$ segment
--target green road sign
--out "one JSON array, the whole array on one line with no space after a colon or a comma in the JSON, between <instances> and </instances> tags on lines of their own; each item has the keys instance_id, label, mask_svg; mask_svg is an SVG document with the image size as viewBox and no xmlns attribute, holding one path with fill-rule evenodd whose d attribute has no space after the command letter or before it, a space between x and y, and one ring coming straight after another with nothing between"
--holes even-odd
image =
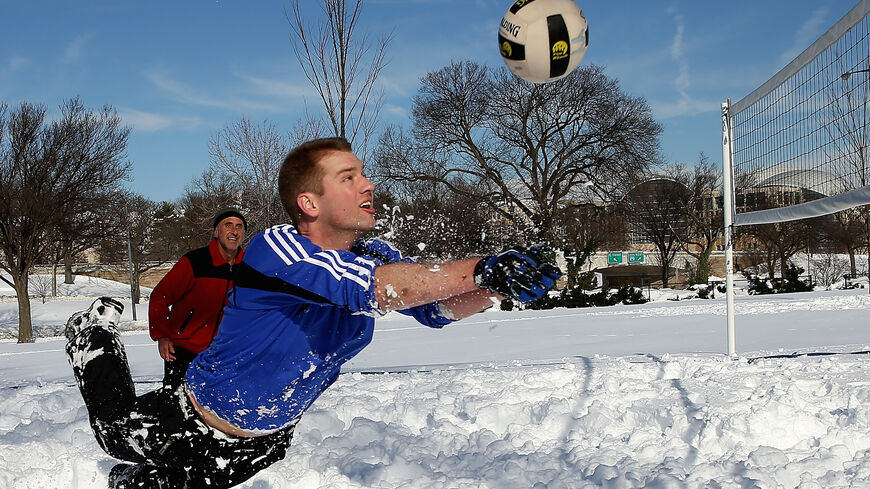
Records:
<instances>
[{"instance_id":1,"label":"green road sign","mask_svg":"<svg viewBox=\"0 0 870 489\"><path fill-rule=\"evenodd\" d=\"M610 264L618 264L622 263L622 256L623 256L622 252L609 252L608 255L607 263Z\"/></svg>"},{"instance_id":2,"label":"green road sign","mask_svg":"<svg viewBox=\"0 0 870 489\"><path fill-rule=\"evenodd\" d=\"M630 252L632 253L628 253L628 263L630 264L643 263L644 261L644 253L642 252Z\"/></svg>"}]
</instances>

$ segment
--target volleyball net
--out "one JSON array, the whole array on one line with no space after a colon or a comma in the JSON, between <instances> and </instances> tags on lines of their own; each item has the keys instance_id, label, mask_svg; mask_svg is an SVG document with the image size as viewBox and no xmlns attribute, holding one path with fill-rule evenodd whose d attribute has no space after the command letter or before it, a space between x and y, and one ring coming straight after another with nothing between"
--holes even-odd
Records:
<instances>
[{"instance_id":1,"label":"volleyball net","mask_svg":"<svg viewBox=\"0 0 870 489\"><path fill-rule=\"evenodd\" d=\"M870 75L870 0L862 0L822 36L770 79L744 98L732 104L730 99L722 104L723 162L727 305L729 354L735 356L733 272L733 227L774 223L823 216L870 203Z\"/></svg>"},{"instance_id":2,"label":"volleyball net","mask_svg":"<svg viewBox=\"0 0 870 489\"><path fill-rule=\"evenodd\" d=\"M778 73L747 96L734 104L723 103L723 142L731 147L723 148L724 164L731 166L733 224L737 226L787 221L820 216L870 203L870 106L867 101L870 97L870 1L864 0L808 48Z\"/></svg>"}]
</instances>

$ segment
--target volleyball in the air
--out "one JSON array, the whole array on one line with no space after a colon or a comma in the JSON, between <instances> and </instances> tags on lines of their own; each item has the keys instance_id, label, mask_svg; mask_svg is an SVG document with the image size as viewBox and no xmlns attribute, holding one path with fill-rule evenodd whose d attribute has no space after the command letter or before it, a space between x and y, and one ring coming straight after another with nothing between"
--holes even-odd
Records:
<instances>
[{"instance_id":1,"label":"volleyball in the air","mask_svg":"<svg viewBox=\"0 0 870 489\"><path fill-rule=\"evenodd\" d=\"M577 4L571 0L516 0L509 8L502 19L498 34L499 46L503 60L511 71L520 78L536 83L550 82L566 76L578 66L586 51L588 44L588 27L586 18Z\"/></svg>"}]
</instances>

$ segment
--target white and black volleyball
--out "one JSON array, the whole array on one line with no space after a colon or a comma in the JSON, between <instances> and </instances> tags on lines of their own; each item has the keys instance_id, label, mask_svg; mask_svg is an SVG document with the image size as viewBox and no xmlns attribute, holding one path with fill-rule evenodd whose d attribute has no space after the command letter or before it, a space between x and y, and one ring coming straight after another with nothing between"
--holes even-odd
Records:
<instances>
[{"instance_id":1,"label":"white and black volleyball","mask_svg":"<svg viewBox=\"0 0 870 489\"><path fill-rule=\"evenodd\" d=\"M505 63L514 74L521 78L534 83L544 83L554 81L567 75L579 65L586 51L588 44L588 24L583 12L573 0L516 0L509 8L502 19L498 36L500 52Z\"/></svg>"}]
</instances>

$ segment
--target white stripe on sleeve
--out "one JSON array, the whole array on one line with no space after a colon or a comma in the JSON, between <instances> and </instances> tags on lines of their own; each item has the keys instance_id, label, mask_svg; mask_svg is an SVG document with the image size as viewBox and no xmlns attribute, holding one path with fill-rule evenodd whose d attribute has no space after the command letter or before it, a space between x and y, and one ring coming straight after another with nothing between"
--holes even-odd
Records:
<instances>
[{"instance_id":1,"label":"white stripe on sleeve","mask_svg":"<svg viewBox=\"0 0 870 489\"><path fill-rule=\"evenodd\" d=\"M358 275L364 277L368 277L371 275L371 271L367 268L361 266L355 263L350 262L346 262L342 260L338 252L334 250L326 250L325 252L330 254L338 265L348 268L348 269L356 271Z\"/></svg>"},{"instance_id":2,"label":"white stripe on sleeve","mask_svg":"<svg viewBox=\"0 0 870 489\"><path fill-rule=\"evenodd\" d=\"M301 259L308 258L310 255L300 242L296 239L296 233L293 232L294 228L290 225L286 225L281 228L286 238L298 251L298 255Z\"/></svg>"},{"instance_id":3,"label":"white stripe on sleeve","mask_svg":"<svg viewBox=\"0 0 870 489\"><path fill-rule=\"evenodd\" d=\"M268 228L264 234L264 238L267 243L272 249L287 266L294 262L284 253L285 248L281 246L274 241L271 236L273 232L274 228ZM293 257L298 261L298 257Z\"/></svg>"}]
</instances>

